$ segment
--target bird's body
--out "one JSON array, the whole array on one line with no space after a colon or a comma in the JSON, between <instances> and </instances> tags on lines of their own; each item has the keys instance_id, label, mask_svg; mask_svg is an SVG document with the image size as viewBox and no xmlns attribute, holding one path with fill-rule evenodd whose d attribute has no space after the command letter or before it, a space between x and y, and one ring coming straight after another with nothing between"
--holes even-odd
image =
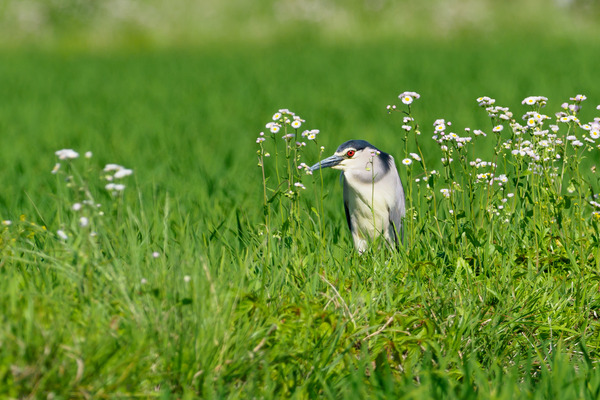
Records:
<instances>
[{"instance_id":1,"label":"bird's body","mask_svg":"<svg viewBox=\"0 0 600 400\"><path fill-rule=\"evenodd\" d=\"M399 245L402 240L402 220L405 214L405 204L403 188L392 156L379 150L368 142L361 140L352 140L341 144L334 155L325 159L311 167L312 170L329 167L342 170L342 176L344 188L344 203L347 221L356 249L362 253L368 248L368 244L381 236L391 245Z\"/></svg>"}]
</instances>

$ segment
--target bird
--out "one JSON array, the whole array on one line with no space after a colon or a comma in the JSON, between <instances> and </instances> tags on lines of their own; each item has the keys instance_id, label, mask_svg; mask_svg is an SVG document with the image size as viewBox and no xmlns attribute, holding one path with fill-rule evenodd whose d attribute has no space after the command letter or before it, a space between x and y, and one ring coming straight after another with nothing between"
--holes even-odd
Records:
<instances>
[{"instance_id":1,"label":"bird","mask_svg":"<svg viewBox=\"0 0 600 400\"><path fill-rule=\"evenodd\" d=\"M347 223L352 235L354 246L358 252L362 253L368 249L370 244L381 235L392 248L399 248L403 240L403 219L405 215L405 197L403 188L394 159L391 155L380 150L365 140L349 140L340 145L333 155L322 160L310 167L312 172L325 168L330 168L341 170L341 178L343 182L343 198Z\"/></svg>"}]
</instances>

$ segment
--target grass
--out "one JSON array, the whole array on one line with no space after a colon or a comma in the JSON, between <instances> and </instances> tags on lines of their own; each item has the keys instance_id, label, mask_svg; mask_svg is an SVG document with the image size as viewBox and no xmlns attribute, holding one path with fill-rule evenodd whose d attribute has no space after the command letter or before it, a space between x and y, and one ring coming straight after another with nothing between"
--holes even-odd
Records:
<instances>
[{"instance_id":1,"label":"grass","mask_svg":"<svg viewBox=\"0 0 600 400\"><path fill-rule=\"evenodd\" d=\"M519 103L528 95L547 95L549 114L578 92L589 96L580 119L590 121L600 100L595 61L598 45L590 42L494 42L462 40L453 42L385 43L346 46L294 41L241 48L149 51L134 53L50 53L32 50L4 51L0 56L0 129L6 144L0 150L6 168L0 173L0 217L13 223L2 227L0 274L0 379L3 396L71 398L161 397L166 398L262 397L543 398L597 398L600 389L598 324L598 225L588 218L564 238L544 234L545 221L530 218L510 230L478 231L479 247L462 239L453 245L427 232L431 213L413 192L420 216L403 252L355 254L345 225L336 174L323 174L323 193L318 179L304 179L307 188L298 199L298 216L286 228L277 218L270 235L265 231L260 170L256 165L256 137L275 110L286 106L306 118L305 127L320 129L319 143L328 155L345 139L363 138L394 155L397 163L405 157L401 120L385 110L406 89L422 94L411 110L423 131L422 151L431 168L442 169L439 147L430 139L436 118L450 120L459 133L466 126L491 132L490 120L474 99L486 94L511 107L517 117L529 109ZM104 190L103 165L114 162L135 170L122 194L114 196ZM50 174L61 147L95 154L63 163L57 175ZM302 155L307 163L318 160L319 148L313 145ZM535 251L522 240L546 239ZM480 146L482 159L491 158L493 146ZM94 202L75 212L71 205L87 199ZM82 211L90 219L87 227L78 225ZM68 234L66 242L55 234L59 228ZM274 216L288 218L285 211L272 210ZM573 206L564 215L577 215Z\"/></svg>"}]
</instances>

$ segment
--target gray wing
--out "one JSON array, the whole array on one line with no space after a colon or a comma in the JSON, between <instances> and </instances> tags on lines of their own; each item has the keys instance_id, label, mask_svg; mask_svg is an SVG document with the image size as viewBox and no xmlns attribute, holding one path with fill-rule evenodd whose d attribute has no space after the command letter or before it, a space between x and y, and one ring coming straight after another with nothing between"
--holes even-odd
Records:
<instances>
[{"instance_id":1,"label":"gray wing","mask_svg":"<svg viewBox=\"0 0 600 400\"><path fill-rule=\"evenodd\" d=\"M394 232L394 236L396 245L400 245L403 241L404 234L403 223L403 219L405 215L405 198L403 189L402 184L398 175L396 171L396 175L397 181L396 190L394 198L394 203L391 204L389 212L390 218L390 224Z\"/></svg>"},{"instance_id":2,"label":"gray wing","mask_svg":"<svg viewBox=\"0 0 600 400\"><path fill-rule=\"evenodd\" d=\"M344 206L346 218L349 230L352 232L352 227L350 213L348 206L348 190L346 182L345 183L343 172L342 172L340 176L340 180L343 185L343 192Z\"/></svg>"}]
</instances>

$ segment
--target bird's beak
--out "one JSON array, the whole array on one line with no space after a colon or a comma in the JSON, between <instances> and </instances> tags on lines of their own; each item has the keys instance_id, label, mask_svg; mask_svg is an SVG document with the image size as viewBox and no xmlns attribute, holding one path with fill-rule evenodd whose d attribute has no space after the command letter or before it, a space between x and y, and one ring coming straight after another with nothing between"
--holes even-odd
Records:
<instances>
[{"instance_id":1,"label":"bird's beak","mask_svg":"<svg viewBox=\"0 0 600 400\"><path fill-rule=\"evenodd\" d=\"M332 156L326 158L322 160L311 167L310 168L311 171L315 171L324 168L333 167L339 164L344 158L336 155L332 155Z\"/></svg>"}]
</instances>

